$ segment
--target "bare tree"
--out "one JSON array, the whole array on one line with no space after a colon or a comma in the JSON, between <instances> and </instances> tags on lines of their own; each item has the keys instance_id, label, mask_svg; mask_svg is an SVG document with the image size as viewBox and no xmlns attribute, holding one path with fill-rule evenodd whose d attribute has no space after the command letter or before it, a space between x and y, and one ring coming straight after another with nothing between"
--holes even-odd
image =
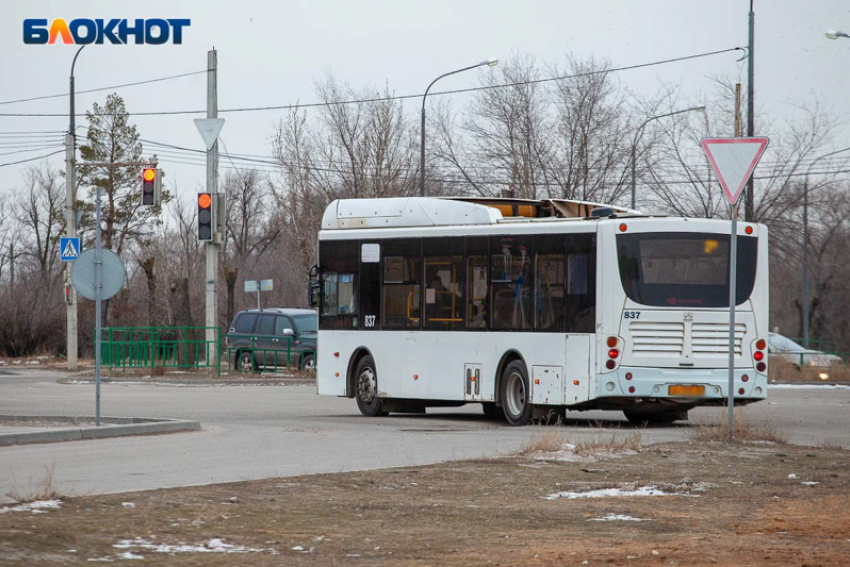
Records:
<instances>
[{"instance_id":1,"label":"bare tree","mask_svg":"<svg viewBox=\"0 0 850 567\"><path fill-rule=\"evenodd\" d=\"M316 236L324 208L333 200L339 198L370 198L412 195L417 193L417 132L405 117L401 104L396 101L346 102L353 100L373 100L388 96L389 92L369 88L357 90L328 76L316 86L319 99L326 104L311 120L305 112L293 111L279 123L273 143L273 154L281 169L280 179L273 192L282 212L281 222L291 237L295 238L304 270L314 261Z\"/></svg>"}]
</instances>

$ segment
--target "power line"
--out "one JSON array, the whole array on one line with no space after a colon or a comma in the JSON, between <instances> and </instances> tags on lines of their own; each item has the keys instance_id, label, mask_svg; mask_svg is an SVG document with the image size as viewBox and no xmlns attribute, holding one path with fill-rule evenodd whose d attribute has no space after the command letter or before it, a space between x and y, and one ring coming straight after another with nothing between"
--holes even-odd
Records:
<instances>
[{"instance_id":1,"label":"power line","mask_svg":"<svg viewBox=\"0 0 850 567\"><path fill-rule=\"evenodd\" d=\"M122 84L102 87L84 90L75 91L76 96L77 95L135 86L159 82L186 77L209 72L206 70L202 70L153 79ZM0 105L4 105L27 102L49 99L64 97L69 97L69 92L59 94L38 96L28 98L4 101L0 101Z\"/></svg>"},{"instance_id":2,"label":"power line","mask_svg":"<svg viewBox=\"0 0 850 567\"><path fill-rule=\"evenodd\" d=\"M713 56L743 49L742 47L735 47L725 49L660 60L652 62L600 70L583 72L571 75L492 85L487 85L429 93L431 97L454 94L458 94L500 88L504 88L586 77L603 74L626 71ZM409 99L422 98L423 94L403 95L341 101L249 107L242 107L227 109L220 109L218 113L252 112L256 111L289 110L357 104L384 102ZM207 110L178 110L174 111L151 111L121 113L127 116L159 116L193 114L205 114ZM50 113L0 113L0 117L64 117L68 114ZM87 114L77 114L77 116L83 117Z\"/></svg>"},{"instance_id":3,"label":"power line","mask_svg":"<svg viewBox=\"0 0 850 567\"><path fill-rule=\"evenodd\" d=\"M62 149L48 154L14 162L0 164L0 167L4 167L21 164L42 159L61 153L62 153L66 150Z\"/></svg>"},{"instance_id":4,"label":"power line","mask_svg":"<svg viewBox=\"0 0 850 567\"><path fill-rule=\"evenodd\" d=\"M4 153L0 153L0 156L13 155L13 154L26 153L44 150L64 147L64 145L51 145L49 146L41 146L30 149L23 149Z\"/></svg>"}]
</instances>

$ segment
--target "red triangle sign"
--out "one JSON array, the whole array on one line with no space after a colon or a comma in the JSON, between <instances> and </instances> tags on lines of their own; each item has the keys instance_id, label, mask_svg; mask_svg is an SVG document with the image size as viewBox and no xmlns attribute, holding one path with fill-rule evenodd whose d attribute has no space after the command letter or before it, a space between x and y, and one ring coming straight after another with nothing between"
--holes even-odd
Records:
<instances>
[{"instance_id":1,"label":"red triangle sign","mask_svg":"<svg viewBox=\"0 0 850 567\"><path fill-rule=\"evenodd\" d=\"M765 137L737 137L733 138L703 138L701 144L730 204L736 204L745 186L769 143L769 139Z\"/></svg>"}]
</instances>

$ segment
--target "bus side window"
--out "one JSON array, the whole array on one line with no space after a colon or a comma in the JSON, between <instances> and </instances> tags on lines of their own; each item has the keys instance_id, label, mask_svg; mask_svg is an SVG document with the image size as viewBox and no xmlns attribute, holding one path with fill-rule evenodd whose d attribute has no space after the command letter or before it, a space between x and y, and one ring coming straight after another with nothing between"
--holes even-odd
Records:
<instances>
[{"instance_id":1,"label":"bus side window","mask_svg":"<svg viewBox=\"0 0 850 567\"><path fill-rule=\"evenodd\" d=\"M488 275L488 237L466 237L465 242L466 270L466 305L465 316L467 329L485 330L488 326L489 288Z\"/></svg>"},{"instance_id":2,"label":"bus side window","mask_svg":"<svg viewBox=\"0 0 850 567\"><path fill-rule=\"evenodd\" d=\"M418 330L421 326L420 306L422 301L420 284L421 276L421 239L394 239L383 242L383 281L381 297L382 303L382 317L383 329Z\"/></svg>"},{"instance_id":3,"label":"bus side window","mask_svg":"<svg viewBox=\"0 0 850 567\"><path fill-rule=\"evenodd\" d=\"M595 235L589 234L568 234L566 246L567 257L566 290L566 332L583 333L591 333L595 331L596 317L596 252Z\"/></svg>"},{"instance_id":4,"label":"bus side window","mask_svg":"<svg viewBox=\"0 0 850 567\"><path fill-rule=\"evenodd\" d=\"M463 243L461 238L443 238L423 239L425 290L424 307L425 319L423 328L427 330L461 330L463 325L463 279L464 267L462 251Z\"/></svg>"},{"instance_id":5,"label":"bus side window","mask_svg":"<svg viewBox=\"0 0 850 567\"><path fill-rule=\"evenodd\" d=\"M563 252L563 235L536 235L535 240L535 283L534 306L534 320L535 330L555 332L564 332L566 327L565 316L565 256Z\"/></svg>"},{"instance_id":6,"label":"bus side window","mask_svg":"<svg viewBox=\"0 0 850 567\"><path fill-rule=\"evenodd\" d=\"M490 237L490 248L491 314L491 330L530 330L533 325L533 300L532 237L524 235Z\"/></svg>"},{"instance_id":7,"label":"bus side window","mask_svg":"<svg viewBox=\"0 0 850 567\"><path fill-rule=\"evenodd\" d=\"M319 247L319 263L322 268L321 274L322 296L319 321L320 329L345 329L358 328L356 285L357 264L358 256L357 241L321 241Z\"/></svg>"}]
</instances>

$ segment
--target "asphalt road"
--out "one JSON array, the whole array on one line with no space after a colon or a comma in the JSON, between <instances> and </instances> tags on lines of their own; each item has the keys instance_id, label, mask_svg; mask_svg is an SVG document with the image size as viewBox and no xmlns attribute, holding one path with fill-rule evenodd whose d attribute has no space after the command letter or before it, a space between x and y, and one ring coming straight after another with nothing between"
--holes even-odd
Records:
<instances>
[{"instance_id":1,"label":"asphalt road","mask_svg":"<svg viewBox=\"0 0 850 567\"><path fill-rule=\"evenodd\" d=\"M543 433L541 427L512 428L483 416L479 405L432 410L425 416L394 416L370 419L359 416L354 400L316 396L313 386L215 386L189 387L105 384L101 387L103 416L179 418L201 420L203 430L199 432L6 447L0 447L0 503L10 501L4 494L37 489L47 469L52 469L56 488L63 494L94 494L319 473L426 464L442 461L490 456L515 450L531 437ZM847 424L850 389L772 389L768 400L747 408L751 422L768 421L790 435L792 443L850 446L850 429ZM36 369L17 369L0 371L0 415L94 415L94 385L55 383L64 374ZM599 425L632 429L619 412L575 413L559 431L570 440L598 434ZM642 433L644 444L684 439L691 424L719 419L725 408L707 408L691 411L691 422L647 429Z\"/></svg>"}]
</instances>

